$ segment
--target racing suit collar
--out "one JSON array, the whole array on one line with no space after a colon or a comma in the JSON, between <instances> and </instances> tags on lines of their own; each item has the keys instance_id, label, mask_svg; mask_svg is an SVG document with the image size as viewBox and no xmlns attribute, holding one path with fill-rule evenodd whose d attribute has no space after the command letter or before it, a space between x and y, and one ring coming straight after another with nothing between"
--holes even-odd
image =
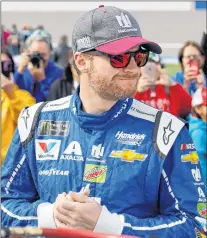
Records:
<instances>
[{"instance_id":1,"label":"racing suit collar","mask_svg":"<svg viewBox=\"0 0 207 238\"><path fill-rule=\"evenodd\" d=\"M110 126L115 122L121 118L127 112L130 107L132 103L132 99L128 98L126 99L120 100L108 111L104 113L99 115L97 114L90 114L85 112L81 110L82 103L79 96L79 92L80 88L78 87L76 91L72 97L71 103L71 107L72 113L77 121L81 127L86 129L93 130L99 130L104 129Z\"/></svg>"}]
</instances>

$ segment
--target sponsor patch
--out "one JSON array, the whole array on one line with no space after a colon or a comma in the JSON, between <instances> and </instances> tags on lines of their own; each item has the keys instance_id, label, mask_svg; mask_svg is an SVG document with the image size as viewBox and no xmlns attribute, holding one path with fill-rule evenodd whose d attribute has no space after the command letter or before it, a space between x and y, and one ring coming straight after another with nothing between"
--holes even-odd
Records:
<instances>
[{"instance_id":1,"label":"sponsor patch","mask_svg":"<svg viewBox=\"0 0 207 238\"><path fill-rule=\"evenodd\" d=\"M86 164L84 173L84 177L83 180L86 181L100 183L104 183L106 178L107 166L98 165L92 164Z\"/></svg>"},{"instance_id":2,"label":"sponsor patch","mask_svg":"<svg viewBox=\"0 0 207 238\"><path fill-rule=\"evenodd\" d=\"M195 180L194 185L199 186L204 185L204 182L202 180L200 170L201 169L197 168L197 165L195 169L191 169L192 175L194 179Z\"/></svg>"},{"instance_id":3,"label":"sponsor patch","mask_svg":"<svg viewBox=\"0 0 207 238\"><path fill-rule=\"evenodd\" d=\"M146 154L136 153L136 151L134 150L125 149L127 150L119 151L113 151L111 152L110 157L115 158L119 158L123 161L128 162L134 162L135 160L140 161L144 161L148 155Z\"/></svg>"},{"instance_id":4,"label":"sponsor patch","mask_svg":"<svg viewBox=\"0 0 207 238\"><path fill-rule=\"evenodd\" d=\"M39 173L37 173L41 176L67 176L69 175L69 171L63 170L57 170L54 168L53 168L49 170L39 170Z\"/></svg>"},{"instance_id":5,"label":"sponsor patch","mask_svg":"<svg viewBox=\"0 0 207 238\"><path fill-rule=\"evenodd\" d=\"M193 144L181 144L180 149L181 151L186 150L195 150L195 145Z\"/></svg>"},{"instance_id":6,"label":"sponsor patch","mask_svg":"<svg viewBox=\"0 0 207 238\"><path fill-rule=\"evenodd\" d=\"M67 160L80 161L84 161L82 154L82 152L81 148L80 143L76 141L73 141L69 143L67 147L63 153L60 158L62 160Z\"/></svg>"},{"instance_id":7,"label":"sponsor patch","mask_svg":"<svg viewBox=\"0 0 207 238\"><path fill-rule=\"evenodd\" d=\"M36 147L36 160L57 160L58 158L60 147L61 141L59 140L47 139L49 140L40 140L36 139L35 141Z\"/></svg>"},{"instance_id":8,"label":"sponsor patch","mask_svg":"<svg viewBox=\"0 0 207 238\"><path fill-rule=\"evenodd\" d=\"M198 155L196 151L192 151L194 152L190 152L189 154L182 155L181 158L182 162L191 162L191 164L198 164L199 163L199 159Z\"/></svg>"},{"instance_id":9,"label":"sponsor patch","mask_svg":"<svg viewBox=\"0 0 207 238\"><path fill-rule=\"evenodd\" d=\"M46 121L41 120L38 129L38 135L41 136L68 136L69 132L70 124L68 121L58 121L44 120Z\"/></svg>"},{"instance_id":10,"label":"sponsor patch","mask_svg":"<svg viewBox=\"0 0 207 238\"><path fill-rule=\"evenodd\" d=\"M128 133L124 133L123 131L118 131L115 136L115 138L119 143L124 144L131 145L135 145L140 146L146 136L145 134Z\"/></svg>"},{"instance_id":11,"label":"sponsor patch","mask_svg":"<svg viewBox=\"0 0 207 238\"><path fill-rule=\"evenodd\" d=\"M198 190L199 198L198 202L205 203L206 203L207 200L206 196L201 187L198 187Z\"/></svg>"},{"instance_id":12,"label":"sponsor patch","mask_svg":"<svg viewBox=\"0 0 207 238\"><path fill-rule=\"evenodd\" d=\"M197 206L197 210L201 217L205 218L206 220L207 218L207 204L205 203L198 203Z\"/></svg>"}]
</instances>

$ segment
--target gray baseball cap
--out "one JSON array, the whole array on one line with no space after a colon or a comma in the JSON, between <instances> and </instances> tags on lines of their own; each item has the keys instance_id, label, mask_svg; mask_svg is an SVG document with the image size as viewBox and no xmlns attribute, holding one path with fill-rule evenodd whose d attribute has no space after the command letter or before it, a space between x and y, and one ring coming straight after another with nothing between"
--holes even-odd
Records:
<instances>
[{"instance_id":1,"label":"gray baseball cap","mask_svg":"<svg viewBox=\"0 0 207 238\"><path fill-rule=\"evenodd\" d=\"M79 18L75 24L72 35L72 46L74 52L84 52L89 51L93 49L109 54L116 55L126 52L132 48L139 45L142 46L150 51L155 53L160 54L162 51L161 47L156 43L147 40L142 37L141 31L139 25L137 21L129 12L119 8L111 6L104 6L102 5L98 8L94 9L86 13Z\"/></svg>"}]
</instances>

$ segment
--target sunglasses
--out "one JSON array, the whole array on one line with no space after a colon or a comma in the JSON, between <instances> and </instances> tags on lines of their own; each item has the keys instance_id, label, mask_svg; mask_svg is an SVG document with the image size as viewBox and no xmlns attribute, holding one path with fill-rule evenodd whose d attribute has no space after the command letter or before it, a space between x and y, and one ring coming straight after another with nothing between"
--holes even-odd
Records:
<instances>
[{"instance_id":1,"label":"sunglasses","mask_svg":"<svg viewBox=\"0 0 207 238\"><path fill-rule=\"evenodd\" d=\"M93 50L87 52L85 53L90 53L97 56L104 56L104 55L109 57L111 66L115 68L122 68L127 67L130 62L131 58L134 57L134 59L138 67L142 67L147 63L149 56L149 51L145 49L142 48L135 52L129 52L118 55L112 55Z\"/></svg>"}]
</instances>

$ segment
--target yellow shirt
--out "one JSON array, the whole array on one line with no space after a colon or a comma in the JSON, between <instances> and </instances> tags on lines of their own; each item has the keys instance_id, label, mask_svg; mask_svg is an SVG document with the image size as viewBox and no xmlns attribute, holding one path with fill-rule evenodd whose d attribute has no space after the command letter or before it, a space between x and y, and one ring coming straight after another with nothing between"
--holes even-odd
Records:
<instances>
[{"instance_id":1,"label":"yellow shirt","mask_svg":"<svg viewBox=\"0 0 207 238\"><path fill-rule=\"evenodd\" d=\"M14 85L14 88L11 94L6 94L2 88L1 91L1 113L2 127L1 132L2 132L1 153L1 162L3 163L5 157L10 144L14 134L15 129L16 129L18 117L23 108L27 106L31 106L31 105L35 104L35 99L28 92L24 90L20 90L17 86L18 85Z\"/></svg>"}]
</instances>

